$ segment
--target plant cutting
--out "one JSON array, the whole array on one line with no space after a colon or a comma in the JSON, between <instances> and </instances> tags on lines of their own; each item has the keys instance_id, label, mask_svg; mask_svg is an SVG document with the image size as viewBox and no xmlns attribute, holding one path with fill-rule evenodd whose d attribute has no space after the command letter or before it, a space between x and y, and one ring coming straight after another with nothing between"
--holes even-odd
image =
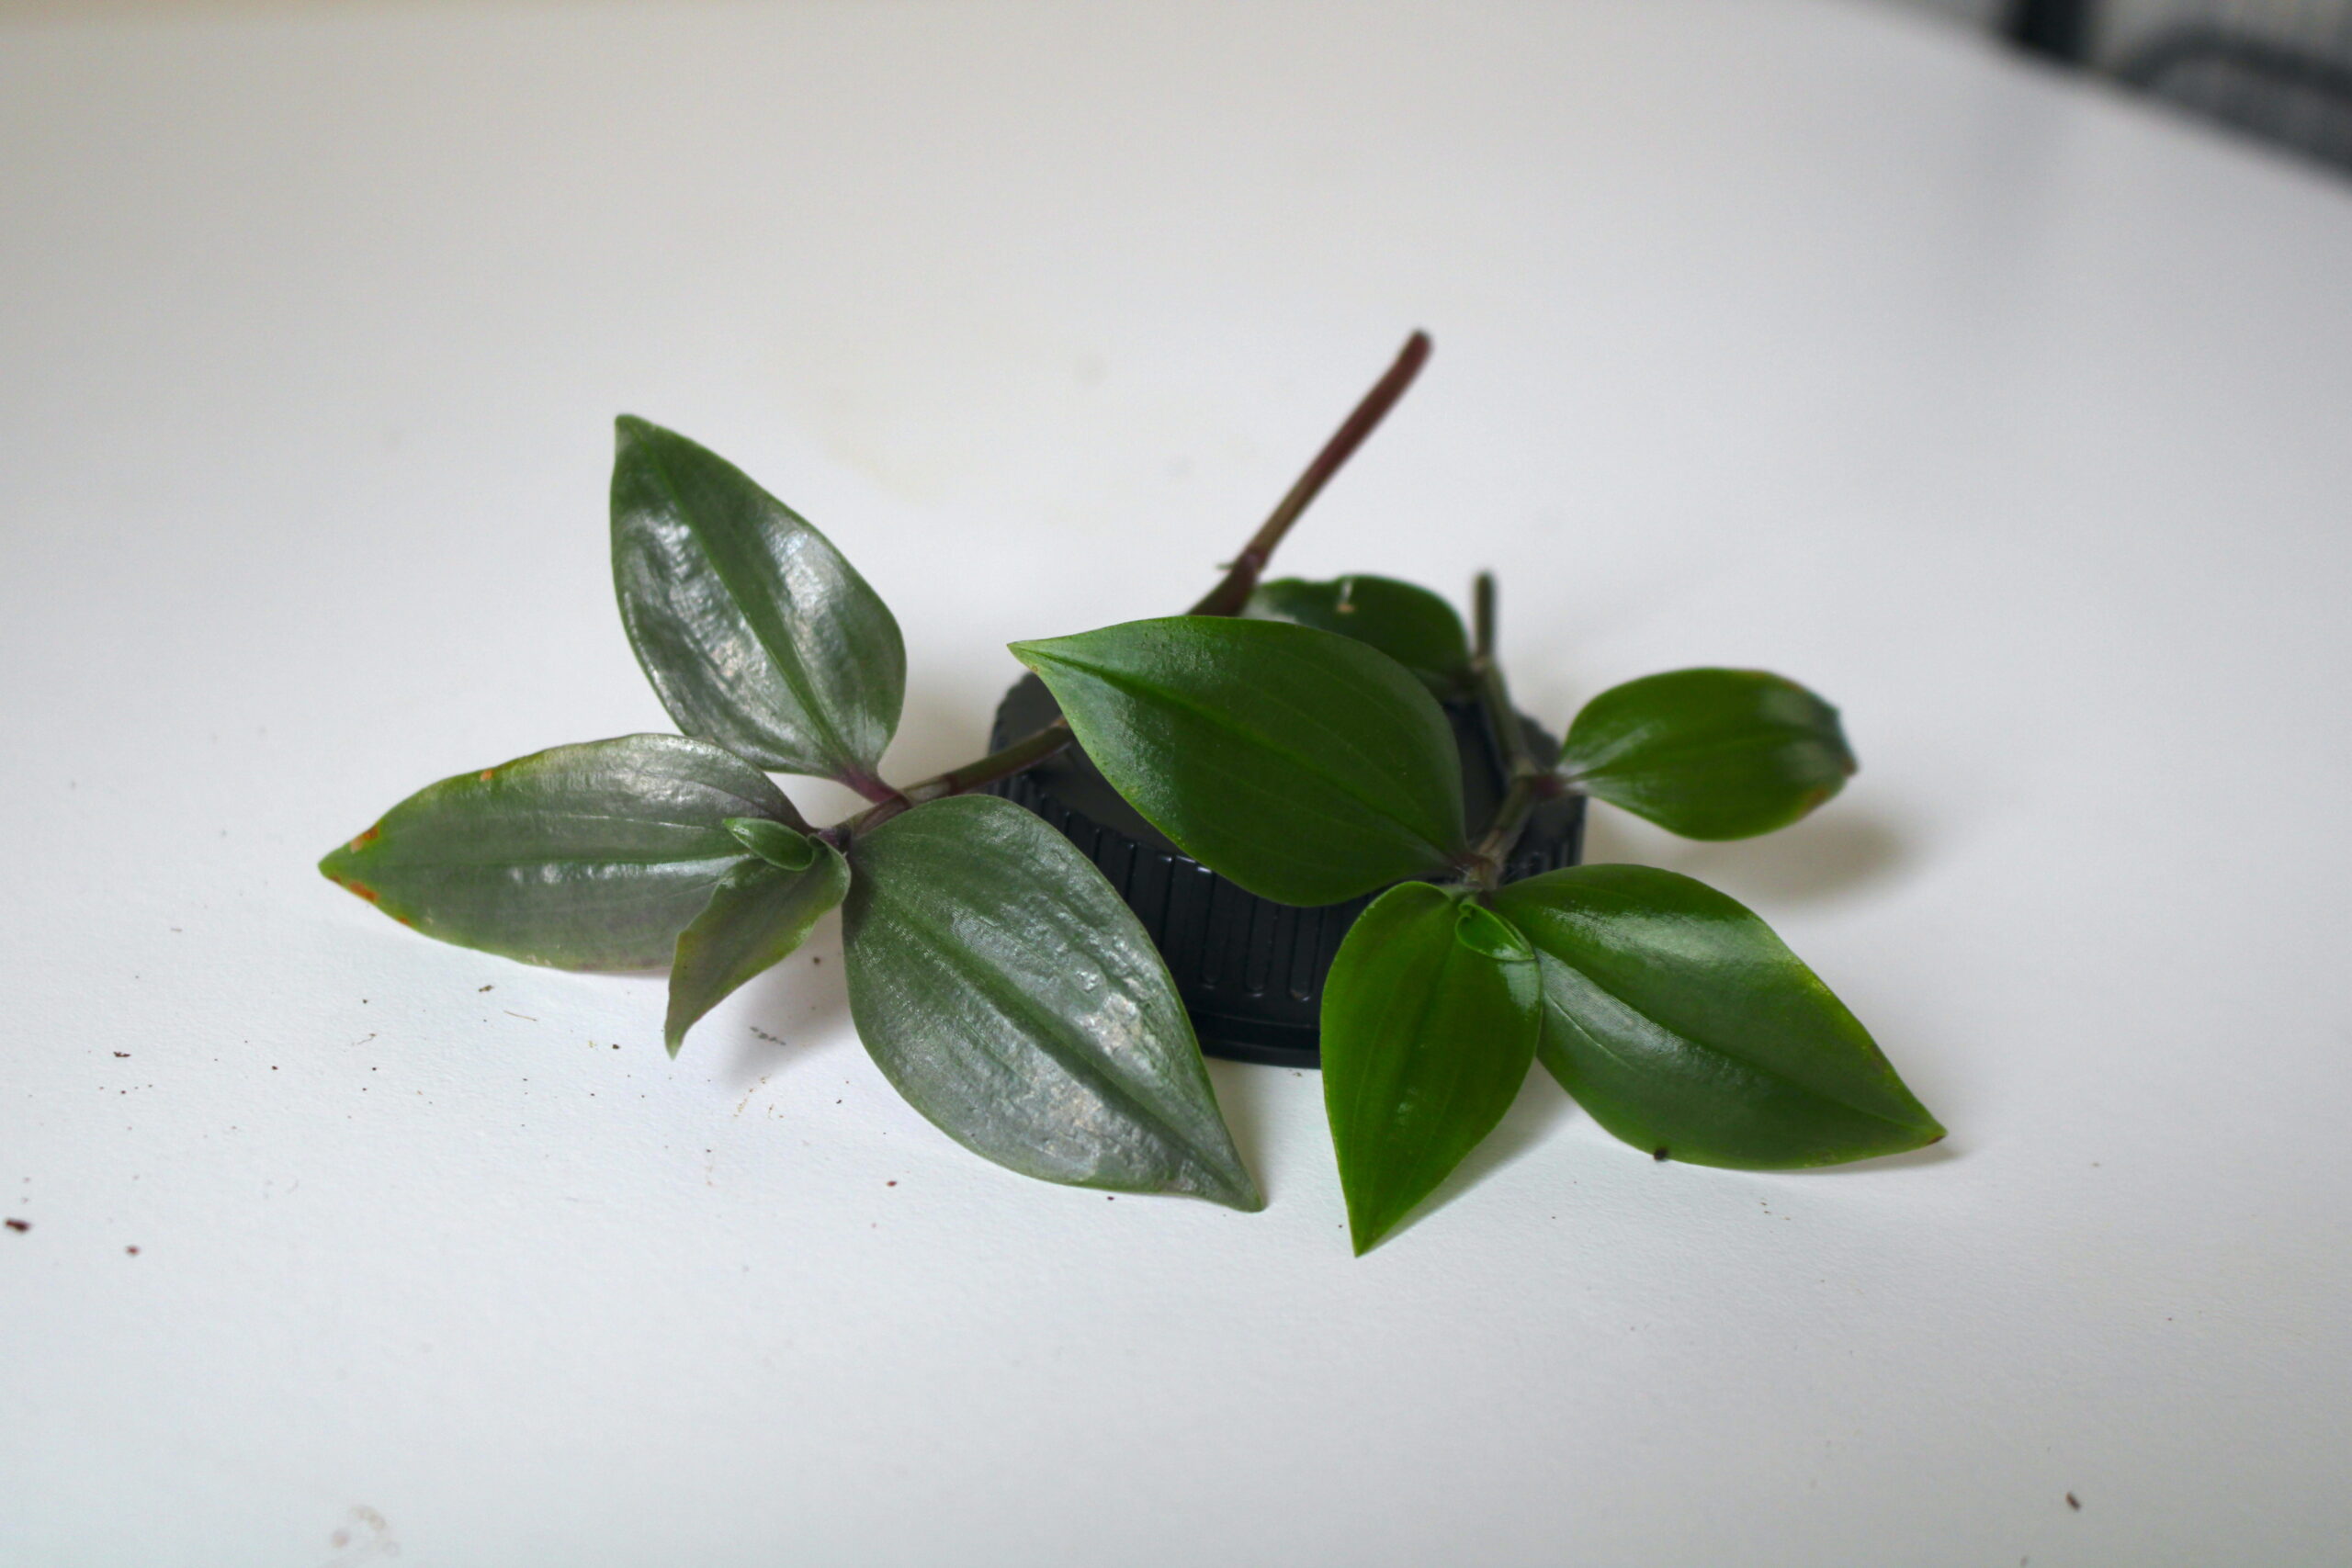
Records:
<instances>
[{"instance_id":1,"label":"plant cutting","mask_svg":"<svg viewBox=\"0 0 2352 1568\"><path fill-rule=\"evenodd\" d=\"M616 588L630 644L679 731L564 746L426 786L321 862L325 875L426 935L526 962L576 969L669 969L668 1049L733 990L790 953L839 906L853 1022L877 1067L922 1114L982 1157L1043 1179L1123 1191L1185 1193L1249 1211L1264 1201L1222 1119L1192 1024L1150 934L1096 865L1038 817L989 791L1074 745L1183 855L1266 900L1316 908L1375 895L1332 957L1320 1010L1325 1096L1356 1251L1392 1231L1498 1123L1537 1059L1610 1132L1660 1158L1758 1169L1828 1164L1912 1149L1943 1135L1850 1013L1751 911L1688 877L1645 866L1571 866L1512 881L1513 851L1544 804L1581 794L1698 839L1742 838L1792 823L1834 795L1855 767L1833 708L1794 682L1753 671L1692 669L1627 682L1591 700L1555 743L1514 711L1495 652L1495 584L1479 578L1469 627L1441 596L1395 580L1262 581L1283 535L1419 372L1429 343L1418 333L1207 594L1186 614L1012 645L1062 716L962 768L897 786L879 769L903 704L904 647L889 609L821 533L715 454L643 420L619 420L610 519ZM1507 787L1485 821L1465 819L1462 759L1441 699L1474 705L1503 750ZM815 827L774 782L774 773L837 779L868 803L844 821Z\"/></svg>"}]
</instances>

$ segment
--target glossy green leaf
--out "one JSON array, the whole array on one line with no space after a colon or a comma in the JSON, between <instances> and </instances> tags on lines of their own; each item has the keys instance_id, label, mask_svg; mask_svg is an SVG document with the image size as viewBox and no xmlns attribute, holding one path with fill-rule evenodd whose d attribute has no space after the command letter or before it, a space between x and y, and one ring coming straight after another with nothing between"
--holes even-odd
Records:
<instances>
[{"instance_id":1,"label":"glossy green leaf","mask_svg":"<svg viewBox=\"0 0 2352 1568\"><path fill-rule=\"evenodd\" d=\"M844 927L849 997L858 1032L880 1069L917 1110L956 1141L993 1162L1046 1180L1116 1190L1184 1192L1250 1211L1263 1202L1222 1121L1189 1020L1147 931L1091 862L1035 816L999 797L972 795L923 804L854 840Z\"/></svg>"},{"instance_id":2,"label":"glossy green leaf","mask_svg":"<svg viewBox=\"0 0 2352 1568\"><path fill-rule=\"evenodd\" d=\"M1526 1077L1539 1032L1538 976L1532 954L1493 914L1467 901L1458 891L1409 882L1383 895L1351 926L1329 973L1321 1015L1321 1045L1325 1096L1355 1249L1359 1255L1377 1242L1441 1182L1502 1118Z\"/></svg>"},{"instance_id":3,"label":"glossy green leaf","mask_svg":"<svg viewBox=\"0 0 2352 1568\"><path fill-rule=\"evenodd\" d=\"M1374 647L1411 671L1442 697L1464 691L1470 681L1471 649L1461 617L1446 600L1427 589L1394 579L1358 574L1320 582L1287 578L1260 584L1243 612L1251 617L1284 620L1351 637Z\"/></svg>"},{"instance_id":4,"label":"glossy green leaf","mask_svg":"<svg viewBox=\"0 0 2352 1568\"><path fill-rule=\"evenodd\" d=\"M1503 887L1494 905L1535 946L1545 997L1542 1059L1566 1089L1611 1134L1660 1157L1745 1168L1782 1168L1833 1164L1917 1148L1945 1135L1848 1010L1757 916L1728 897L1679 874L1632 865L1591 865L1551 873Z\"/></svg>"},{"instance_id":5,"label":"glossy green leaf","mask_svg":"<svg viewBox=\"0 0 2352 1568\"><path fill-rule=\"evenodd\" d=\"M1459 905L1455 932L1456 940L1475 952L1498 960L1517 963L1532 963L1535 953L1524 936L1489 909L1466 899Z\"/></svg>"},{"instance_id":6,"label":"glossy green leaf","mask_svg":"<svg viewBox=\"0 0 2352 1568\"><path fill-rule=\"evenodd\" d=\"M1581 789L1687 837L1704 840L1736 839L1768 832L1796 821L1838 793L1858 766L1843 735L1836 710L1803 686L1765 671L1693 668L1644 678L1604 691L1576 716L1564 746L1560 767Z\"/></svg>"},{"instance_id":7,"label":"glossy green leaf","mask_svg":"<svg viewBox=\"0 0 2352 1568\"><path fill-rule=\"evenodd\" d=\"M766 774L719 747L679 736L640 735L551 750L432 784L397 806L378 823L321 861L321 872L395 919L435 938L527 962L566 968L656 968L669 964L677 939L745 851L726 823L743 817L797 821L797 814Z\"/></svg>"},{"instance_id":8,"label":"glossy green leaf","mask_svg":"<svg viewBox=\"0 0 2352 1568\"><path fill-rule=\"evenodd\" d=\"M1253 893L1294 906L1336 903L1441 865L1464 847L1459 755L1445 716L1427 690L1391 658L1351 639L1284 622L1188 616L1130 623L1073 637L1012 645L1015 655L1048 685L1089 757L1126 800L1188 854Z\"/></svg>"},{"instance_id":9,"label":"glossy green leaf","mask_svg":"<svg viewBox=\"0 0 2352 1568\"><path fill-rule=\"evenodd\" d=\"M814 840L779 822L764 818L739 818L728 819L724 825L741 845L770 865L786 871L798 871L808 867L817 857L819 846Z\"/></svg>"},{"instance_id":10,"label":"glossy green leaf","mask_svg":"<svg viewBox=\"0 0 2352 1568\"><path fill-rule=\"evenodd\" d=\"M899 718L905 684L901 633L887 606L822 535L726 461L685 438L639 419L619 419L611 499L613 564L623 618L639 662L682 731L713 740L772 770L869 781Z\"/></svg>"},{"instance_id":11,"label":"glossy green leaf","mask_svg":"<svg viewBox=\"0 0 2352 1568\"><path fill-rule=\"evenodd\" d=\"M665 1043L674 1057L689 1028L741 985L796 951L822 915L842 902L851 880L847 863L831 845L794 834L806 857L797 868L786 868L762 857L741 862L718 886L702 913L678 937L670 978Z\"/></svg>"}]
</instances>

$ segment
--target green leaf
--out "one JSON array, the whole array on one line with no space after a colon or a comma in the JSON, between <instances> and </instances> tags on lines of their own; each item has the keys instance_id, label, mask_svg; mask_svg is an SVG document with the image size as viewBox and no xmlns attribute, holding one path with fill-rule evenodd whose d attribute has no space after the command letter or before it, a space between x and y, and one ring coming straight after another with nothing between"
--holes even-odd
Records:
<instances>
[{"instance_id":1,"label":"green leaf","mask_svg":"<svg viewBox=\"0 0 2352 1568\"><path fill-rule=\"evenodd\" d=\"M854 784L870 781L899 718L904 689L904 650L899 630L888 609L823 536L723 459L680 435L626 415L619 420L611 499L613 564L623 619L639 660L679 728L777 771L834 777Z\"/></svg>"},{"instance_id":2,"label":"green leaf","mask_svg":"<svg viewBox=\"0 0 2352 1568\"><path fill-rule=\"evenodd\" d=\"M748 850L771 865L786 871L798 871L808 867L817 857L818 844L808 837L777 821L753 818L729 818L723 826Z\"/></svg>"},{"instance_id":3,"label":"green leaf","mask_svg":"<svg viewBox=\"0 0 2352 1568\"><path fill-rule=\"evenodd\" d=\"M797 815L766 774L718 746L677 736L640 735L550 750L428 785L319 863L322 873L403 923L442 940L528 962L565 968L654 969L669 964L676 939L745 852L726 823L746 816L797 822Z\"/></svg>"},{"instance_id":4,"label":"green leaf","mask_svg":"<svg viewBox=\"0 0 2352 1568\"><path fill-rule=\"evenodd\" d=\"M1394 579L1358 574L1324 581L1285 579L1262 583L1251 596L1243 613L1251 617L1283 620L1352 637L1376 648L1412 671L1442 697L1465 690L1471 678L1471 649L1461 617L1447 601L1429 590Z\"/></svg>"},{"instance_id":5,"label":"green leaf","mask_svg":"<svg viewBox=\"0 0 2352 1568\"><path fill-rule=\"evenodd\" d=\"M742 861L718 886L702 913L678 936L670 979L665 1039L670 1054L675 1057L689 1029L729 993L797 950L822 914L841 903L851 881L847 863L831 845L793 834L806 855L800 866L788 868L763 858Z\"/></svg>"},{"instance_id":6,"label":"green leaf","mask_svg":"<svg viewBox=\"0 0 2352 1568\"><path fill-rule=\"evenodd\" d=\"M1745 1168L1785 1168L1838 1163L1918 1148L1945 1135L1847 1009L1757 916L1724 894L1674 873L1627 864L1568 868L1508 886L1495 896L1495 908L1525 934L1537 951L1545 1006L1541 1057L1561 1084L1611 1134L1662 1158Z\"/></svg>"},{"instance_id":7,"label":"green leaf","mask_svg":"<svg viewBox=\"0 0 2352 1568\"><path fill-rule=\"evenodd\" d=\"M1434 1189L1499 1122L1526 1077L1541 1023L1533 954L1503 922L1454 890L1410 882L1385 893L1352 925L1331 966L1320 1018L1325 1098L1356 1253L1367 1250Z\"/></svg>"},{"instance_id":8,"label":"green leaf","mask_svg":"<svg viewBox=\"0 0 2352 1568\"><path fill-rule=\"evenodd\" d=\"M1188 616L1135 622L1064 638L1012 644L1015 655L1047 683L1089 757L1127 801L1189 855L1261 897L1293 905L1333 904L1441 865L1464 848L1459 753L1444 715L1424 687L1392 659L1360 642L1284 622Z\"/></svg>"},{"instance_id":9,"label":"green leaf","mask_svg":"<svg viewBox=\"0 0 2352 1568\"><path fill-rule=\"evenodd\" d=\"M1752 836L1790 825L1835 795L1857 768L1834 708L1801 685L1764 671L1694 668L1647 677L1603 692L1577 715L1564 746L1560 767L1579 788L1689 838L1717 840Z\"/></svg>"},{"instance_id":10,"label":"green leaf","mask_svg":"<svg viewBox=\"0 0 2352 1568\"><path fill-rule=\"evenodd\" d=\"M1536 955L1524 936L1490 910L1467 900L1460 906L1455 931L1455 939L1472 951L1496 960L1517 963L1532 963Z\"/></svg>"},{"instance_id":11,"label":"green leaf","mask_svg":"<svg viewBox=\"0 0 2352 1568\"><path fill-rule=\"evenodd\" d=\"M926 803L855 839L849 852L854 874L845 908L846 969L853 1017L871 1056L910 1103L950 1136L987 1159L1045 1180L1117 1190L1182 1192L1251 1212L1263 1202L1223 1122L1189 1021L1167 970L1140 923L1089 860L1036 818L1004 799L974 794Z\"/></svg>"}]
</instances>

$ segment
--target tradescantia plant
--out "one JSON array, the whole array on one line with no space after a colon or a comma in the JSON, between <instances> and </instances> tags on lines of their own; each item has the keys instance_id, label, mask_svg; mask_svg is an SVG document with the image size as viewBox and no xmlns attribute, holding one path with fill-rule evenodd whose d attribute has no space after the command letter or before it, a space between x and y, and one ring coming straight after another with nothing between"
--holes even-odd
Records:
<instances>
[{"instance_id":1,"label":"tradescantia plant","mask_svg":"<svg viewBox=\"0 0 2352 1568\"><path fill-rule=\"evenodd\" d=\"M1013 649L1051 690L1089 756L1127 801L1188 854L1261 897L1298 905L1335 903L1385 888L1340 944L1322 996L1321 1050L1326 1103L1357 1250L1370 1247L1426 1197L1506 1113L1535 1058L1612 1134L1665 1159L1758 1169L1826 1165L1908 1150L1944 1135L1849 1012L1756 916L1725 896L1676 873L1634 865L1580 865L1505 884L1502 869L1539 803L1577 790L1695 839L1747 837L1791 823L1836 793L1855 766L1832 708L1795 683L1757 671L1702 668L1650 677L1601 693L1575 717L1555 756L1538 756L1493 658L1493 583L1479 579L1475 637L1429 637L1444 602L1402 583L1271 584L1250 607L1260 615L1358 604L1357 619L1327 616L1344 635L1283 620L1152 619ZM1475 840L1464 828L1455 741L1430 687L1474 693L1509 757L1510 786L1490 825ZM1423 654L1411 670L1386 651L1409 640Z\"/></svg>"},{"instance_id":2,"label":"tradescantia plant","mask_svg":"<svg viewBox=\"0 0 2352 1568\"><path fill-rule=\"evenodd\" d=\"M324 874L424 934L526 962L578 969L669 969L668 1049L729 993L795 950L827 909L842 907L852 1018L876 1066L922 1114L981 1156L1042 1179L1117 1190L1187 1193L1248 1211L1263 1201L1221 1117L1191 1023L1147 931L1094 864L1038 818L983 790L1078 742L1122 795L1190 857L1266 899L1325 906L1380 891L1338 950L1322 1000L1323 1087L1356 1251L1385 1235L1495 1127L1538 1059L1605 1129L1660 1158L1759 1169L1832 1164L1912 1149L1943 1135L1850 1013L1751 911L1686 876L1636 865L1578 866L1508 883L1503 871L1537 806L1577 791L1697 839L1741 838L1788 825L1834 795L1855 766L1833 709L1796 683L1753 671L1691 669L1624 683L1590 701L1555 748L1516 716L1494 655L1494 584L1479 579L1471 629L1439 595L1384 578L1261 581L1284 532L1411 381L1429 349L1419 333L1192 613L1012 646L1059 704L1064 717L969 765L900 787L879 773L904 696L904 648L889 609L822 535L714 453L639 419L618 421L611 541L622 618L639 659L680 731L564 746L428 785L321 862ZM1461 757L1439 700L1476 701L1507 756L1508 791L1483 829L1464 821ZM870 803L854 817L819 829L775 785L771 772L838 779Z\"/></svg>"}]
</instances>

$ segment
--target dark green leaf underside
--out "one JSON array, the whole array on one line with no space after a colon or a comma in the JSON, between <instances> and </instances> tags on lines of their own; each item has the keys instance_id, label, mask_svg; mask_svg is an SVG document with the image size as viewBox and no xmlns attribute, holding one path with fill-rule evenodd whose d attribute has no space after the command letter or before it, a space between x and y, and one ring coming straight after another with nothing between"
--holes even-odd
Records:
<instances>
[{"instance_id":1,"label":"dark green leaf underside","mask_svg":"<svg viewBox=\"0 0 2352 1568\"><path fill-rule=\"evenodd\" d=\"M825 536L729 463L681 435L626 416L619 421L611 503L613 565L624 623L641 665L679 727L777 771L869 780L898 723L904 693L904 652L899 629L886 605Z\"/></svg>"},{"instance_id":2,"label":"dark green leaf underside","mask_svg":"<svg viewBox=\"0 0 2352 1568\"><path fill-rule=\"evenodd\" d=\"M821 916L842 901L850 881L847 863L828 844L803 839L809 859L802 867L790 870L759 857L740 863L718 885L705 909L679 937L670 977L665 1041L672 1055L676 1055L688 1030L728 995L798 948Z\"/></svg>"},{"instance_id":3,"label":"dark green leaf underside","mask_svg":"<svg viewBox=\"0 0 2352 1568\"><path fill-rule=\"evenodd\" d=\"M716 746L680 736L641 735L550 750L434 784L401 803L374 826L321 861L321 872L398 920L441 940L535 964L574 969L647 969L668 964L678 935L708 900L715 885L746 855L726 823L730 818L789 818L792 809L772 781L752 765Z\"/></svg>"},{"instance_id":4,"label":"dark green leaf underside","mask_svg":"<svg viewBox=\"0 0 2352 1568\"><path fill-rule=\"evenodd\" d=\"M1092 864L1035 817L991 795L960 795L922 806L856 839L849 852L854 875L845 908L846 964L852 1010L861 1038L883 1072L919 1111L967 1147L1001 1165L1046 1180L1115 1190L1189 1193L1247 1211L1263 1204L1221 1118L1189 1021L1148 933Z\"/></svg>"}]
</instances>

